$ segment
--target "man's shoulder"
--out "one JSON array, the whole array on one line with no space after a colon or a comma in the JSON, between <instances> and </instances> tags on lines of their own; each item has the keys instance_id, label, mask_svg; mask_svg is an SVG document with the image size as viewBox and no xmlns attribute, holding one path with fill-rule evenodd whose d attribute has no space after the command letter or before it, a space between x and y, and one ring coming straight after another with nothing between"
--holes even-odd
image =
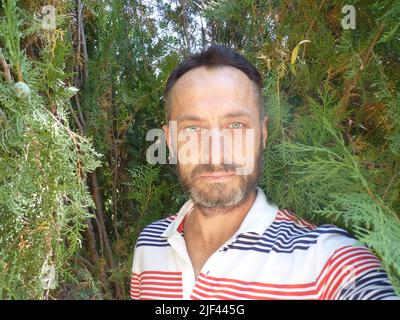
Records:
<instances>
[{"instance_id":1,"label":"man's shoulder","mask_svg":"<svg viewBox=\"0 0 400 320\"><path fill-rule=\"evenodd\" d=\"M349 245L353 245L357 244L357 240L346 230L333 224L327 224L317 225L304 218L298 216L293 212L283 209L279 209L276 218L270 227L266 231L267 236L277 238L276 245L282 245L285 241L285 247L290 248L288 247L307 249L317 246L324 249L331 249Z\"/></svg>"},{"instance_id":2,"label":"man's shoulder","mask_svg":"<svg viewBox=\"0 0 400 320\"><path fill-rule=\"evenodd\" d=\"M284 209L278 209L278 212L274 221L275 228L280 228L283 230L291 228L292 231L300 233L319 233L323 234L328 233L333 233L342 235L347 237L351 237L350 233L344 229L333 224L325 224L317 225L311 222L307 219L303 218L288 210Z\"/></svg>"},{"instance_id":3,"label":"man's shoulder","mask_svg":"<svg viewBox=\"0 0 400 320\"><path fill-rule=\"evenodd\" d=\"M160 219L152 222L143 228L138 237L136 243L136 247L145 246L156 246L160 247L164 246L168 246L167 238L162 237L162 235L174 220L176 220L178 214L174 214Z\"/></svg>"},{"instance_id":4,"label":"man's shoulder","mask_svg":"<svg viewBox=\"0 0 400 320\"><path fill-rule=\"evenodd\" d=\"M177 219L177 214L173 214L152 222L145 227L143 228L142 232L149 231L165 231L172 222Z\"/></svg>"}]
</instances>

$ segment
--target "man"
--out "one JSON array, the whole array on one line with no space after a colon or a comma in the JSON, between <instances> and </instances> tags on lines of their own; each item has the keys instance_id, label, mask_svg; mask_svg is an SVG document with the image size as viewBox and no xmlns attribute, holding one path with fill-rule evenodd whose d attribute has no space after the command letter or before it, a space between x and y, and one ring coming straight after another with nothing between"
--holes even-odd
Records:
<instances>
[{"instance_id":1,"label":"man","mask_svg":"<svg viewBox=\"0 0 400 320\"><path fill-rule=\"evenodd\" d=\"M232 50L222 46L212 46L206 50L190 57L181 63L169 76L165 90L166 113L168 121L176 124L174 131L171 126L164 126L168 146L173 157L177 158L178 175L181 183L190 198L177 214L148 225L141 233L135 246L130 295L132 299L397 299L393 289L377 258L365 247L358 244L347 232L332 225L315 226L268 202L258 183L262 168L263 154L267 139L267 118L264 114L261 92L262 78L256 68L243 57ZM209 137L216 138L219 144L209 144ZM206 139L201 135L205 132L214 132ZM249 131L251 139L242 139ZM245 158L241 156L244 148Z\"/></svg>"}]
</instances>

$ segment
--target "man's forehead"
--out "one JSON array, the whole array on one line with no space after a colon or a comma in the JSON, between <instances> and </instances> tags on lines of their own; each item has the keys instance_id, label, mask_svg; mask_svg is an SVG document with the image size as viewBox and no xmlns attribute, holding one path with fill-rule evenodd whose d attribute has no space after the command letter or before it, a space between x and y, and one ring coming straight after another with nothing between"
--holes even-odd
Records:
<instances>
[{"instance_id":1,"label":"man's forehead","mask_svg":"<svg viewBox=\"0 0 400 320\"><path fill-rule=\"evenodd\" d=\"M251 80L241 71L233 67L229 66L206 67L202 66L191 70L187 72L181 77L176 82L172 89L172 95L175 90L175 92L181 94L189 90L208 89L216 85L227 88L240 86L241 88L246 89L251 88Z\"/></svg>"},{"instance_id":2,"label":"man's forehead","mask_svg":"<svg viewBox=\"0 0 400 320\"><path fill-rule=\"evenodd\" d=\"M242 72L235 68L227 66L223 66L210 69L210 68L201 67L191 70L183 75L175 84L171 91L170 98L171 105L178 106L184 106L186 110L189 106L209 105L221 105L236 103L240 105L247 104L253 104L256 100L257 95L255 87L250 79Z\"/></svg>"},{"instance_id":3,"label":"man's forehead","mask_svg":"<svg viewBox=\"0 0 400 320\"><path fill-rule=\"evenodd\" d=\"M242 117L247 118L251 118L254 114L248 109L250 108L235 108L237 109L229 110L217 110L217 114L221 117L228 118L238 118ZM197 112L195 111L199 111L195 109L184 112L183 112L175 119L178 121L192 120L199 121L205 120L208 118L201 112Z\"/></svg>"}]
</instances>

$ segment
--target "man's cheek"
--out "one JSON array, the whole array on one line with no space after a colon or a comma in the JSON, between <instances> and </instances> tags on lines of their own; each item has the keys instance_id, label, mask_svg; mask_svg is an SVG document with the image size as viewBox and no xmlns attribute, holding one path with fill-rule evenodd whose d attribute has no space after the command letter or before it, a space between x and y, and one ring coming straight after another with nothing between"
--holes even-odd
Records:
<instances>
[{"instance_id":1,"label":"man's cheek","mask_svg":"<svg viewBox=\"0 0 400 320\"><path fill-rule=\"evenodd\" d=\"M194 166L190 165L191 164L184 165L180 163L178 163L178 167L179 175L183 178L189 182L191 182L193 179L193 172Z\"/></svg>"},{"instance_id":2,"label":"man's cheek","mask_svg":"<svg viewBox=\"0 0 400 320\"><path fill-rule=\"evenodd\" d=\"M247 165L241 167L237 167L235 170L235 173L239 176L245 176L253 174L254 170L254 161Z\"/></svg>"},{"instance_id":3,"label":"man's cheek","mask_svg":"<svg viewBox=\"0 0 400 320\"><path fill-rule=\"evenodd\" d=\"M194 160L194 155L196 147L197 149L196 143L197 143L196 139L193 139L190 135L184 136L186 137L180 136L180 140L179 142L177 156L178 154L178 162L183 165L185 165L192 164Z\"/></svg>"},{"instance_id":4,"label":"man's cheek","mask_svg":"<svg viewBox=\"0 0 400 320\"><path fill-rule=\"evenodd\" d=\"M256 156L255 153L255 140L254 129L247 129L234 134L233 150L236 166L235 173L240 176L252 174L254 170L254 164Z\"/></svg>"}]
</instances>

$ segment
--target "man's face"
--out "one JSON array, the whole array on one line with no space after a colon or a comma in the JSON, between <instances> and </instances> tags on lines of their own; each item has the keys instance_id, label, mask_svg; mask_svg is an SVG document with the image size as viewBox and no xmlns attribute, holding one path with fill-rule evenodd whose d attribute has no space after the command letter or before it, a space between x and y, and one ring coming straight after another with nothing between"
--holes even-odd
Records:
<instances>
[{"instance_id":1,"label":"man's face","mask_svg":"<svg viewBox=\"0 0 400 320\"><path fill-rule=\"evenodd\" d=\"M191 198L197 205L209 208L216 207L233 207L245 200L249 192L254 189L257 184L260 175L262 155L267 136L266 117L261 120L258 105L257 93L251 80L238 69L227 66L210 69L201 66L186 73L174 84L169 96L170 117L169 121L176 121L177 135L168 126L164 126L169 148L177 158L178 174L181 183Z\"/></svg>"}]
</instances>

